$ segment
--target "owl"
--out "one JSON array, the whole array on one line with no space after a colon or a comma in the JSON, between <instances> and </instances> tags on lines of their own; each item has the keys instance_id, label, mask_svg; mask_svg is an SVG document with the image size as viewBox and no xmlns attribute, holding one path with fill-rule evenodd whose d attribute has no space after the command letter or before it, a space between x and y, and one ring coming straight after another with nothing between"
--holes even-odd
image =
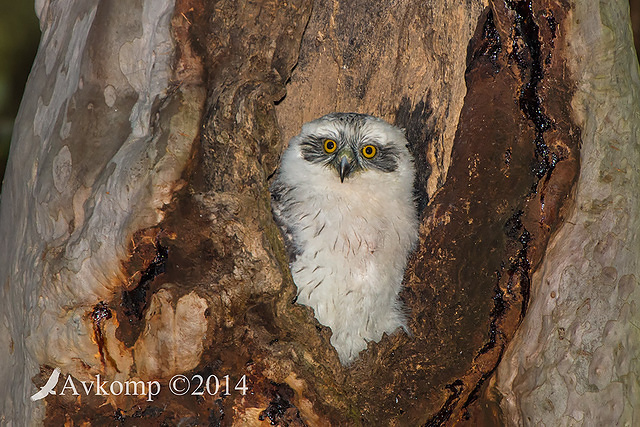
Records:
<instances>
[{"instance_id":1,"label":"owl","mask_svg":"<svg viewBox=\"0 0 640 427\"><path fill-rule=\"evenodd\" d=\"M336 350L343 365L350 365L370 341L378 342L385 333L390 334L400 328L407 331L406 318L399 296L407 260L418 240L418 219L413 189L415 171L412 157L407 147L407 141L402 131L382 120L368 115L353 113L333 113L304 124L299 135L293 137L283 155L279 169L271 186L273 214L283 234L290 253L290 269L297 288L297 302L313 308L317 320L332 330L331 343Z\"/></svg>"}]
</instances>

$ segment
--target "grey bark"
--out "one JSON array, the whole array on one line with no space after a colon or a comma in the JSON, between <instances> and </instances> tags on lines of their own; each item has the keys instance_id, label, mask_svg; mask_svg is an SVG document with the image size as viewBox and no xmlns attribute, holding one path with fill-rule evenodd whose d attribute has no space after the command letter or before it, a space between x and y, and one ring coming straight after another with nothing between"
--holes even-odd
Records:
<instances>
[{"instance_id":1,"label":"grey bark","mask_svg":"<svg viewBox=\"0 0 640 427\"><path fill-rule=\"evenodd\" d=\"M576 89L572 105L572 114L581 131L582 144L580 177L576 187L573 207L562 228L552 239L541 267L533 274L531 303L525 319L499 367L496 383L504 398L502 405L508 425L640 425L640 377L640 313L637 307L640 296L638 281L640 274L640 173L640 82L629 19L628 1L586 2L576 1L567 24L566 52Z\"/></svg>"},{"instance_id":2,"label":"grey bark","mask_svg":"<svg viewBox=\"0 0 640 427\"><path fill-rule=\"evenodd\" d=\"M204 95L202 89L187 86L169 90L174 46L169 30L174 8L173 0L114 4L96 1L38 2L37 7L43 35L16 122L6 176L3 187L0 216L0 280L2 284L0 304L0 409L3 424L23 425L27 419L36 424L43 419L43 400L33 404L28 397L37 391L32 382L41 365L57 366L66 372L93 372L85 367L100 365L89 314L97 302L110 298L122 279L121 262L125 259L133 231L156 224L177 186L197 131ZM115 364L125 369L131 351L122 353L116 347L113 354L123 355ZM116 329L110 326L105 333L112 336Z\"/></svg>"}]
</instances>

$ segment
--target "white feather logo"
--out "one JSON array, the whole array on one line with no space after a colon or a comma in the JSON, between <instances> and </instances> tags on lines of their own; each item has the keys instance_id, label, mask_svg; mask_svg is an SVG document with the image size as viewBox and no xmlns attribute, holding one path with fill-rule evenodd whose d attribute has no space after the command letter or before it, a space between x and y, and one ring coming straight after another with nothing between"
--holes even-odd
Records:
<instances>
[{"instance_id":1,"label":"white feather logo","mask_svg":"<svg viewBox=\"0 0 640 427\"><path fill-rule=\"evenodd\" d=\"M33 401L36 401L45 398L47 395L51 394L55 395L57 393L53 390L57 383L61 372L60 368L55 368L51 375L44 386L36 393L29 398Z\"/></svg>"}]
</instances>

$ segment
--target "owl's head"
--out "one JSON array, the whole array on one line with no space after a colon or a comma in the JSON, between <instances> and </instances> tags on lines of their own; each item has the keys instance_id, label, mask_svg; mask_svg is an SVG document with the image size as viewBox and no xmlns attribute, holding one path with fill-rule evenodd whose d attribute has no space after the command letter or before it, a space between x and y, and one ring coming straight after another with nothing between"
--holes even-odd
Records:
<instances>
[{"instance_id":1,"label":"owl's head","mask_svg":"<svg viewBox=\"0 0 640 427\"><path fill-rule=\"evenodd\" d=\"M355 113L332 113L305 124L302 129L300 134L292 139L289 149L299 150L299 155L307 162L335 171L336 177L343 183L363 172L373 170L389 173L413 167L407 147L407 140L401 130L376 117Z\"/></svg>"}]
</instances>

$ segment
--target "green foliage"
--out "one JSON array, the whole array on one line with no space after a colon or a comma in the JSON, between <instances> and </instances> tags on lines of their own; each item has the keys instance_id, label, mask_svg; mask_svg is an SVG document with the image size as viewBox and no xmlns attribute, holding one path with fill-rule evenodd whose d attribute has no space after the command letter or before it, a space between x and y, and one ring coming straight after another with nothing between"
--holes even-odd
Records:
<instances>
[{"instance_id":1,"label":"green foliage","mask_svg":"<svg viewBox=\"0 0 640 427\"><path fill-rule=\"evenodd\" d=\"M38 45L40 34L38 21L35 15L33 1L27 0L0 0L0 61L0 182L2 182L5 166L7 160L14 120L17 112L24 88Z\"/></svg>"}]
</instances>

